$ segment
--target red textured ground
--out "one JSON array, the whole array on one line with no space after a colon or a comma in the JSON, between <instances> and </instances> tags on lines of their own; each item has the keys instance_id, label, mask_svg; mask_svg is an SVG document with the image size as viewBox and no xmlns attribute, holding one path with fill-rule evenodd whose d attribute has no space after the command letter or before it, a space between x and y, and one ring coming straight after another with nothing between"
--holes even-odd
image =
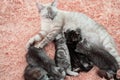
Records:
<instances>
[{"instance_id":1,"label":"red textured ground","mask_svg":"<svg viewBox=\"0 0 120 80\"><path fill-rule=\"evenodd\" d=\"M26 65L25 56L26 52L25 51L25 46L30 37L31 37L39 31L40 24L40 20L37 9L35 3L38 2L47 3L52 1L50 0L0 0L0 80L24 80L23 77L23 72ZM59 5L57 6L61 9L71 11L76 11L84 13L106 27L108 31L113 37L115 40L117 44L118 48L120 48L120 0L59 0ZM77 77L67 77L66 80L101 80L95 73L95 68L92 69L92 70L87 73L79 73L81 74ZM54 46L55 45L51 44L46 48L47 50L49 55L52 57L54 56Z\"/></svg>"}]
</instances>

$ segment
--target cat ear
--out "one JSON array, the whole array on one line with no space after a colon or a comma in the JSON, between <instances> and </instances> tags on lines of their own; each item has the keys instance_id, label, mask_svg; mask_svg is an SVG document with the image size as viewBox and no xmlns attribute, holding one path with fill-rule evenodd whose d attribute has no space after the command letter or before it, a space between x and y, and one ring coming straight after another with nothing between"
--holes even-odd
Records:
<instances>
[{"instance_id":1,"label":"cat ear","mask_svg":"<svg viewBox=\"0 0 120 80\"><path fill-rule=\"evenodd\" d=\"M36 3L36 5L39 11L40 12L44 7L42 4L38 3Z\"/></svg>"},{"instance_id":2,"label":"cat ear","mask_svg":"<svg viewBox=\"0 0 120 80\"><path fill-rule=\"evenodd\" d=\"M54 0L51 5L52 6L57 7L58 0Z\"/></svg>"}]
</instances>

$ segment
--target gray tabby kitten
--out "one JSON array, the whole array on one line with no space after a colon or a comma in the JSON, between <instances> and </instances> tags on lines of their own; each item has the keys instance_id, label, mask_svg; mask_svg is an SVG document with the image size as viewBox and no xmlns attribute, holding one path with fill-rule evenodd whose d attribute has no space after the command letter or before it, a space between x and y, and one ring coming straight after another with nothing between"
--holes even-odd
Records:
<instances>
[{"instance_id":1,"label":"gray tabby kitten","mask_svg":"<svg viewBox=\"0 0 120 80\"><path fill-rule=\"evenodd\" d=\"M49 80L64 80L65 76L65 72L63 68L57 67L56 66L55 61L49 58L46 54L45 50L43 49L39 49L32 46L30 46L28 53L28 55L26 57L29 59L27 61L29 65L33 66L33 70L37 68L35 67L37 67L39 74L41 69L43 71L45 72L41 73L42 76L42 74L45 75L45 74L42 73L45 73L46 70L47 74L51 77L49 78L53 78ZM26 70L29 75L29 72L33 72L32 76L33 74L34 76L34 72L30 69L29 68L27 69ZM47 80L46 76L45 77Z\"/></svg>"},{"instance_id":2,"label":"gray tabby kitten","mask_svg":"<svg viewBox=\"0 0 120 80\"><path fill-rule=\"evenodd\" d=\"M58 35L55 40L55 49L56 47L55 51L56 49L55 57L55 61L57 66L60 67L64 68L67 74L70 75L76 76L79 74L76 72L71 71L71 65L69 52L66 44L66 40L64 35L65 34L62 33L58 34Z\"/></svg>"},{"instance_id":3,"label":"gray tabby kitten","mask_svg":"<svg viewBox=\"0 0 120 80\"><path fill-rule=\"evenodd\" d=\"M103 26L99 24L84 14L76 12L74 12L64 11L56 8L57 4L57 0L54 0L54 2L47 4L41 4L37 3L37 5L41 18L41 29L40 33L36 35L29 40L27 44L27 48L28 47L35 42L39 41L39 44L34 45L37 47L41 47L42 48L50 42L54 40L57 35L61 32L65 32L69 29L70 30L76 30L77 28L81 29L82 38L87 40L88 44L91 44L95 46L99 46L100 48L104 48L106 50L112 55L114 56L117 61L120 67L120 57L116 48L116 45L113 39Z\"/></svg>"}]
</instances>

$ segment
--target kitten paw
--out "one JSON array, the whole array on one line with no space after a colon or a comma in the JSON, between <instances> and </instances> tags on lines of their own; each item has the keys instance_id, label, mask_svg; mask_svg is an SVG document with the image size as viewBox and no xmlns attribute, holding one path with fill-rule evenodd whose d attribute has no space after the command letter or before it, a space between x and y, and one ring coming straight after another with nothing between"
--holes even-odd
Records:
<instances>
[{"instance_id":1,"label":"kitten paw","mask_svg":"<svg viewBox=\"0 0 120 80\"><path fill-rule=\"evenodd\" d=\"M78 76L78 73L73 71L67 70L67 74L73 76Z\"/></svg>"},{"instance_id":2,"label":"kitten paw","mask_svg":"<svg viewBox=\"0 0 120 80\"><path fill-rule=\"evenodd\" d=\"M81 70L80 68L76 68L72 70L75 72L77 72Z\"/></svg>"},{"instance_id":3,"label":"kitten paw","mask_svg":"<svg viewBox=\"0 0 120 80\"><path fill-rule=\"evenodd\" d=\"M29 40L26 45L26 50L28 50L30 46L34 44L38 44L39 40L40 42L42 38L37 34L38 35L36 35L29 39ZM39 44L38 46L36 46L38 49Z\"/></svg>"}]
</instances>

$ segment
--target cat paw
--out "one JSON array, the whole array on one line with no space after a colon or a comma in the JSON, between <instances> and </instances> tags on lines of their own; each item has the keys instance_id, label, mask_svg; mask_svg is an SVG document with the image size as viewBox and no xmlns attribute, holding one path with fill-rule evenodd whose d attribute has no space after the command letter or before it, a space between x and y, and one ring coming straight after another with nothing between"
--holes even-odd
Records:
<instances>
[{"instance_id":1,"label":"cat paw","mask_svg":"<svg viewBox=\"0 0 120 80\"><path fill-rule=\"evenodd\" d=\"M26 50L28 50L30 46L34 44L38 44L39 40L40 42L42 38L37 34L38 35L36 35L29 39L29 40L26 45ZM39 46L40 45L35 46L38 48Z\"/></svg>"},{"instance_id":2,"label":"cat paw","mask_svg":"<svg viewBox=\"0 0 120 80\"><path fill-rule=\"evenodd\" d=\"M39 48L40 48L39 44L35 44L34 47Z\"/></svg>"}]
</instances>

